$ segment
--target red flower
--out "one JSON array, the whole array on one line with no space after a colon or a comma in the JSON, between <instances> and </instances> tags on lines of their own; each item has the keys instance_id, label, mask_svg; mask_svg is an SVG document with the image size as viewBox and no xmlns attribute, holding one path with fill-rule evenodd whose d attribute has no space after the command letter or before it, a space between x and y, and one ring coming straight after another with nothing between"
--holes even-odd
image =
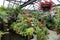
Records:
<instances>
[{"instance_id":1,"label":"red flower","mask_svg":"<svg viewBox=\"0 0 60 40\"><path fill-rule=\"evenodd\" d=\"M52 10L52 9L55 4L51 1L52 0L48 1L47 0L43 2L39 2L39 10L46 11Z\"/></svg>"}]
</instances>

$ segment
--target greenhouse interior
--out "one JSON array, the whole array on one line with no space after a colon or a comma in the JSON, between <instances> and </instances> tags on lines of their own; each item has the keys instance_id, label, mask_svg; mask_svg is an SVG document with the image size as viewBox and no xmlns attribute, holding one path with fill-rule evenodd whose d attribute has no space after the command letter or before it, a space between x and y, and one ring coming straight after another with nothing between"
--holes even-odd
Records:
<instances>
[{"instance_id":1,"label":"greenhouse interior","mask_svg":"<svg viewBox=\"0 0 60 40\"><path fill-rule=\"evenodd\" d=\"M0 40L60 40L60 0L0 0Z\"/></svg>"}]
</instances>

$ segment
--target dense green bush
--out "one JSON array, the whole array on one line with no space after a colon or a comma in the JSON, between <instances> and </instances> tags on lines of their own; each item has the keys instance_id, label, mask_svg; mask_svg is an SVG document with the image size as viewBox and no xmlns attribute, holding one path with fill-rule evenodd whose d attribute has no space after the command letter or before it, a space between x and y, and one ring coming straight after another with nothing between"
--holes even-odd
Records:
<instances>
[{"instance_id":1,"label":"dense green bush","mask_svg":"<svg viewBox=\"0 0 60 40\"><path fill-rule=\"evenodd\" d=\"M18 9L19 8L11 9L11 8L4 8L4 7L0 7L0 17L2 20L0 20L1 23L3 19L3 23L6 23L9 24L9 22L11 22L11 24L9 26L8 29L9 29L8 32L9 32L9 30L11 30L11 29L14 30L16 32L16 34L19 34L23 36L27 36L28 35L29 36L33 35L35 32L37 36L37 40L41 39L42 40L42 39L45 39L47 37L47 27L48 29L51 29L51 28L54 29L56 25L58 31L58 29L60 30L59 28L60 28L59 24L60 25L59 22L57 23L58 20L59 20L59 18L58 19L54 18L53 16L52 19L49 14L45 15L44 17L43 15L40 15L40 12L36 10L34 11L33 10ZM44 21L45 24L44 30L41 29L40 26L41 24L40 23L41 20L40 20L41 16L43 16L42 19ZM11 21L9 21L10 18L13 18L16 19L14 22L11 20ZM25 14L22 12L27 11L27 14ZM2 31L3 34L5 33ZM46 24L48 24L46 25ZM50 18L51 18L51 19Z\"/></svg>"}]
</instances>

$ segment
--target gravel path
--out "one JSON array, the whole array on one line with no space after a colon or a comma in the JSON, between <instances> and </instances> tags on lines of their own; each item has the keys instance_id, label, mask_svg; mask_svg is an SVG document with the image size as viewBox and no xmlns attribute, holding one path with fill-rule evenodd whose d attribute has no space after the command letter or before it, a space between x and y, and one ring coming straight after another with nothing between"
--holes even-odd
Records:
<instances>
[{"instance_id":1,"label":"gravel path","mask_svg":"<svg viewBox=\"0 0 60 40\"><path fill-rule=\"evenodd\" d=\"M48 30L49 34L48 37L50 38L47 40L57 40L58 38L58 36L56 32L54 31Z\"/></svg>"},{"instance_id":2,"label":"gravel path","mask_svg":"<svg viewBox=\"0 0 60 40\"><path fill-rule=\"evenodd\" d=\"M50 38L47 40L60 40L60 36L59 38L60 35L56 35L58 34L54 31L48 30L49 34L48 37ZM34 35L34 39L31 40L36 40L36 35Z\"/></svg>"}]
</instances>

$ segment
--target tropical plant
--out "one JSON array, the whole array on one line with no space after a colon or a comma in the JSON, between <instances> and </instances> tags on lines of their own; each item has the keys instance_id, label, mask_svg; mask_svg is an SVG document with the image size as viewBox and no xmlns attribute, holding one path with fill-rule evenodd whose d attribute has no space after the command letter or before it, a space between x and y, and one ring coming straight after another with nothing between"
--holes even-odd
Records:
<instances>
[{"instance_id":1,"label":"tropical plant","mask_svg":"<svg viewBox=\"0 0 60 40\"><path fill-rule=\"evenodd\" d=\"M47 28L43 28L45 29L43 30L38 27L36 29L37 40L47 40L48 36L47 35Z\"/></svg>"},{"instance_id":2,"label":"tropical plant","mask_svg":"<svg viewBox=\"0 0 60 40\"><path fill-rule=\"evenodd\" d=\"M57 13L55 17L55 21L56 25L55 24L57 32L59 34L60 34L60 30L59 32L60 28L60 9L58 8L56 8Z\"/></svg>"},{"instance_id":3,"label":"tropical plant","mask_svg":"<svg viewBox=\"0 0 60 40\"><path fill-rule=\"evenodd\" d=\"M8 30L9 28L8 33L10 29L11 31L11 28L14 32L15 30L15 33L21 35L21 36L25 36L26 37L27 35L29 40L30 40L30 37L33 36L34 32L35 33L38 35L36 36L40 35L40 39L43 39L41 38L42 36L43 35L45 39L46 34L45 36L45 33L47 30L44 29L42 32L42 29L39 28L40 26L39 22L40 24L39 20L40 16L40 12L39 11L35 11L31 10L33 11L29 10L27 12L27 10L25 11L26 10L25 9L21 9L21 10L17 8L13 9L10 9L10 7L7 11L7 8L2 7L0 10L0 17L1 19L0 20L2 24L2 20L4 25L3 27L5 27L7 23ZM24 15L24 10L25 12L26 13L28 14L25 14ZM2 31L1 34L3 33L4 34ZM1 26L2 26L2 25L1 24ZM39 32L40 32L40 33L39 34ZM44 34L43 34L43 33L44 33Z\"/></svg>"}]
</instances>

